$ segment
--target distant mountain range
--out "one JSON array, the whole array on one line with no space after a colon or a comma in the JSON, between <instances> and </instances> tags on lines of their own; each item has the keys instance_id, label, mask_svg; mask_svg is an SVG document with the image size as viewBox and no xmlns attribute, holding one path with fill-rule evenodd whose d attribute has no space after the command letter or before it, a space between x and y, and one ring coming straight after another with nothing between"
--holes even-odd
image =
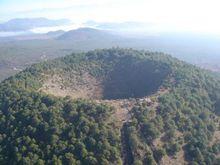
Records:
<instances>
[{"instance_id":1,"label":"distant mountain range","mask_svg":"<svg viewBox=\"0 0 220 165\"><path fill-rule=\"evenodd\" d=\"M15 18L3 23L0 23L0 32L15 32L28 31L34 29L34 28L49 27L59 26L68 25L72 22L71 21L67 19L61 19L53 20L45 18ZM88 21L82 24L85 27L97 28L98 29L116 31L123 31L142 32L148 30L154 26L153 24L138 22L119 22L121 23L113 22L102 22ZM60 29L58 30L62 30L64 29Z\"/></svg>"},{"instance_id":2,"label":"distant mountain range","mask_svg":"<svg viewBox=\"0 0 220 165\"><path fill-rule=\"evenodd\" d=\"M0 32L13 32L26 31L30 30L34 28L45 27L50 27L57 26L66 25L71 23L71 21L67 19L62 19L52 20L45 18L15 18L17 19L12 19L7 22L0 24Z\"/></svg>"},{"instance_id":3,"label":"distant mountain range","mask_svg":"<svg viewBox=\"0 0 220 165\"><path fill-rule=\"evenodd\" d=\"M57 39L62 40L90 40L95 39L112 38L110 39L114 38L119 37L115 35L110 33L110 32L104 30L100 30L92 28L78 28L80 29L71 30L62 34L62 35L57 38Z\"/></svg>"},{"instance_id":4,"label":"distant mountain range","mask_svg":"<svg viewBox=\"0 0 220 165\"><path fill-rule=\"evenodd\" d=\"M79 41L87 41L95 40L93 41L99 40L103 41L104 40L111 40L119 38L121 38L121 36L117 35L110 31L97 29L93 28L83 27L84 28L80 28L68 31L59 30L55 31L51 31L47 33L28 33L24 35L20 35L7 37L3 37L2 36L1 41L7 40L6 41L26 40L38 40L53 39L63 41L72 41L70 42Z\"/></svg>"}]
</instances>

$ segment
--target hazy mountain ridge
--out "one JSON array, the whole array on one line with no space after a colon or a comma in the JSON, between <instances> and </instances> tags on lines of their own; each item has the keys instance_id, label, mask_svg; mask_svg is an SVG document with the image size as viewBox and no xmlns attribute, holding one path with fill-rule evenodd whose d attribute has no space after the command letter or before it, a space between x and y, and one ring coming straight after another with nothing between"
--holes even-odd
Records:
<instances>
[{"instance_id":1,"label":"hazy mountain ridge","mask_svg":"<svg viewBox=\"0 0 220 165\"><path fill-rule=\"evenodd\" d=\"M109 38L111 39L115 37L115 38L119 36L114 35L107 31L103 30L96 29L92 28L88 28L84 27L86 28L80 28L73 30L68 31L63 34L56 39L63 40L74 40L78 41L83 40L99 40L105 38L105 39Z\"/></svg>"},{"instance_id":2,"label":"hazy mountain ridge","mask_svg":"<svg viewBox=\"0 0 220 165\"><path fill-rule=\"evenodd\" d=\"M45 18L16 18L0 24L0 31L5 32L10 32L27 31L33 29L33 28L46 27L56 26L69 24L71 23L70 20L66 19L52 20Z\"/></svg>"}]
</instances>

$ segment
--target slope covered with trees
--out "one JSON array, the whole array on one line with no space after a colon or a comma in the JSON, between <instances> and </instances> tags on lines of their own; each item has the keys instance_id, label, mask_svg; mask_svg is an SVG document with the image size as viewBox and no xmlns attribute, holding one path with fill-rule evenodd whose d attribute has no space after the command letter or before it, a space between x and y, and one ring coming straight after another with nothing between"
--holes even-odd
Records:
<instances>
[{"instance_id":1,"label":"slope covered with trees","mask_svg":"<svg viewBox=\"0 0 220 165\"><path fill-rule=\"evenodd\" d=\"M61 164L147 164L171 164L177 162L193 164L218 164L220 155L219 119L220 109L220 79L211 73L188 64L161 53L156 53L126 49L113 48L113 49L91 51L86 53L74 54L55 60L34 65L22 72L0 83L0 164ZM113 101L122 100L126 102L125 108L133 103L129 114L130 118L122 123L122 127L117 126L113 119L118 107L104 104L101 99ZM74 87L85 88L90 95L82 98L69 96L59 97L52 95L44 89L51 87L44 84L52 78L57 78L51 81L56 88L57 92L69 90L73 93L79 91ZM89 84L94 81L100 91L96 98L96 90L91 90ZM126 154L123 153L126 148Z\"/></svg>"}]
</instances>

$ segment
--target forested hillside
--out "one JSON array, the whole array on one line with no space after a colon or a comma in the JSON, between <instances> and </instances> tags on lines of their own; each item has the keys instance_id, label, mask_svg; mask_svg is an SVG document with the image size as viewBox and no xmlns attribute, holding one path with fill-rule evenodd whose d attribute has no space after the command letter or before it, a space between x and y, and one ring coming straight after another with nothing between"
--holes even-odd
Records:
<instances>
[{"instance_id":1,"label":"forested hillside","mask_svg":"<svg viewBox=\"0 0 220 165\"><path fill-rule=\"evenodd\" d=\"M0 83L0 164L7 164L127 164L211 164L220 164L220 132L219 128L220 102L220 81L219 77L210 72L206 71L185 63L162 53L155 52L139 51L128 49L113 48L74 54L54 60L33 65L20 73Z\"/></svg>"}]
</instances>

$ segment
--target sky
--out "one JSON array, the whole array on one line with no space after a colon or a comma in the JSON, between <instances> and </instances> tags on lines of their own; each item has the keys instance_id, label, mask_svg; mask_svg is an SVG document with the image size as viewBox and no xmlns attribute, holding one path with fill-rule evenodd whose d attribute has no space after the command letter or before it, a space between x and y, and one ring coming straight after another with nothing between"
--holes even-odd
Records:
<instances>
[{"instance_id":1,"label":"sky","mask_svg":"<svg viewBox=\"0 0 220 165\"><path fill-rule=\"evenodd\" d=\"M54 19L63 18L67 18L76 23L80 23L92 20L100 22L124 22L128 21L143 22L155 25L155 29L163 31L187 31L207 33L220 34L220 0L34 0L0 0L0 21L2 22L14 18L20 18L43 17Z\"/></svg>"}]
</instances>

